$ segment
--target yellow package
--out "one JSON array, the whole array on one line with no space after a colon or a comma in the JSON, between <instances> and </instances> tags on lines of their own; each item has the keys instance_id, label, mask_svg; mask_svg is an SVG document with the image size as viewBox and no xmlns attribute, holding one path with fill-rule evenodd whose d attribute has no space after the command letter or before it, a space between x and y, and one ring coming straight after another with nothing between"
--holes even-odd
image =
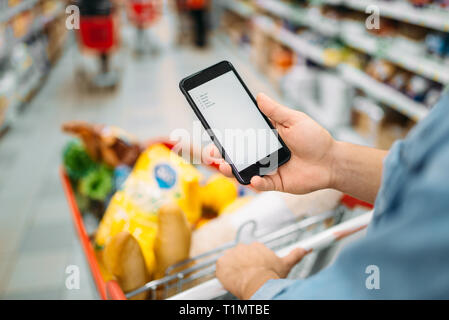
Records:
<instances>
[{"instance_id":1,"label":"yellow package","mask_svg":"<svg viewBox=\"0 0 449 320\"><path fill-rule=\"evenodd\" d=\"M238 189L236 184L233 179L228 178L220 174L215 174L210 178L205 186L201 188L201 192L202 206L210 210L214 211L218 214L229 204L236 200L238 196Z\"/></svg>"},{"instance_id":2,"label":"yellow package","mask_svg":"<svg viewBox=\"0 0 449 320\"><path fill-rule=\"evenodd\" d=\"M193 225L201 216L201 202L199 181L201 180L201 174L191 165L183 159L173 153L165 146L159 144L150 147L139 157L132 172L126 181L123 188L114 195L103 218L97 231L96 244L98 248L103 248L110 238L123 231L127 231L135 237L141 247L149 273L153 273L156 264L153 250L154 242L157 232L157 212L164 203L176 202L186 215L188 221Z\"/></svg>"}]
</instances>

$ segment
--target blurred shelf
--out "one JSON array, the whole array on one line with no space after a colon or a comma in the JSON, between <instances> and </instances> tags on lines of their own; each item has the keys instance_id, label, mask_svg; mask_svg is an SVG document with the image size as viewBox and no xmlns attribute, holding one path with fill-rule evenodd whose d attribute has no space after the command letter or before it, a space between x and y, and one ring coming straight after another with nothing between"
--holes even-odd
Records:
<instances>
[{"instance_id":1,"label":"blurred shelf","mask_svg":"<svg viewBox=\"0 0 449 320\"><path fill-rule=\"evenodd\" d=\"M5 11L0 13L0 23L2 22L6 22L13 18L15 16L23 12L32 8L37 4L38 0L27 0L22 2L15 6L11 7Z\"/></svg>"},{"instance_id":2,"label":"blurred shelf","mask_svg":"<svg viewBox=\"0 0 449 320\"><path fill-rule=\"evenodd\" d=\"M257 5L261 8L279 17L301 25L307 26L314 29L323 34L331 37L339 35L338 22L322 16L318 10L302 8L297 5L293 5L275 0L257 0Z\"/></svg>"},{"instance_id":3,"label":"blurred shelf","mask_svg":"<svg viewBox=\"0 0 449 320\"><path fill-rule=\"evenodd\" d=\"M0 60L6 58L17 44L28 41L33 35L42 31L46 25L50 23L55 20L58 16L64 12L64 4L60 2L55 6L55 9L47 15L43 15L35 19L32 26L28 30L27 34L20 38L14 38L10 44L5 49L0 56Z\"/></svg>"},{"instance_id":4,"label":"blurred shelf","mask_svg":"<svg viewBox=\"0 0 449 320\"><path fill-rule=\"evenodd\" d=\"M276 26L272 19L262 16L258 16L254 21L255 25L269 35L278 40L285 45L291 48L291 49L316 63L326 66L335 66L334 64L326 59L325 56L324 48L311 44L294 33L287 30L282 27Z\"/></svg>"},{"instance_id":5,"label":"blurred shelf","mask_svg":"<svg viewBox=\"0 0 449 320\"><path fill-rule=\"evenodd\" d=\"M371 55L379 57L390 61L405 69L443 84L449 84L449 66L439 62L437 62L426 57L421 57L408 53L404 53L404 50L397 47L393 41L388 41L367 35L354 33L342 32L341 37L344 42L349 46L362 51Z\"/></svg>"},{"instance_id":6,"label":"blurred shelf","mask_svg":"<svg viewBox=\"0 0 449 320\"><path fill-rule=\"evenodd\" d=\"M291 5L287 3L279 1L273 0L257 0L256 3L259 7L277 16L299 24L305 24L307 14L306 10L301 8L297 5Z\"/></svg>"},{"instance_id":7,"label":"blurred shelf","mask_svg":"<svg viewBox=\"0 0 449 320\"><path fill-rule=\"evenodd\" d=\"M237 0L221 0L220 3L224 8L229 10L243 17L249 18L253 16L255 14L255 10L252 6L247 3Z\"/></svg>"},{"instance_id":8,"label":"blurred shelf","mask_svg":"<svg viewBox=\"0 0 449 320\"><path fill-rule=\"evenodd\" d=\"M426 77L442 84L449 84L449 66L445 66L440 63L424 57L415 56L410 54L405 54L393 46L390 40L390 45L386 48L384 39L377 39L374 37L347 31L337 21L333 21L312 13L312 10L300 8L296 5L292 5L274 0L257 0L257 5L269 12L279 17L296 23L305 25L319 32L327 35L341 38L346 44L352 47L374 56L382 55L382 58L389 60L403 68ZM449 13L448 15L448 24L449 22Z\"/></svg>"},{"instance_id":9,"label":"blurred shelf","mask_svg":"<svg viewBox=\"0 0 449 320\"><path fill-rule=\"evenodd\" d=\"M343 5L349 8L360 11L365 12L369 6L376 6L379 8L381 16L390 18L408 23L430 28L442 31L449 32L449 10L436 7L416 8L410 4L403 1L395 1L365 0L319 0L314 2L336 5Z\"/></svg>"},{"instance_id":10,"label":"blurred shelf","mask_svg":"<svg viewBox=\"0 0 449 320\"><path fill-rule=\"evenodd\" d=\"M449 84L449 67L428 58L407 54L394 45L394 40L387 43L382 39L360 33L348 32L343 28L341 24L312 14L312 10L274 0L256 0L257 6L281 18L307 26L319 32L339 38L349 46L362 51L370 55L383 58L392 62L403 68L426 77L443 84ZM276 24L271 18L264 16L257 16L252 19L254 24L267 34L306 58L321 65L329 67L336 67L339 74L348 82L368 95L416 121L425 117L429 111L425 106L412 100L402 93L372 78L362 71L345 64L328 59L326 55L326 48L312 44L298 35ZM447 31L449 30L449 11L432 9L417 9L405 3L397 3L378 1L356 0L314 0L313 4L320 4L324 3L337 5L341 4L359 10L365 10L368 5L378 5L382 15L413 23ZM326 120L314 111L316 106L306 102L301 107L320 122L326 124ZM234 0L228 2L226 6L237 8L237 3L244 4Z\"/></svg>"},{"instance_id":11,"label":"blurred shelf","mask_svg":"<svg viewBox=\"0 0 449 320\"><path fill-rule=\"evenodd\" d=\"M341 64L338 69L343 78L349 83L365 92L368 95L388 105L394 109L416 121L418 121L425 117L429 112L427 108L423 105L414 101L400 92L372 78L364 72L346 64Z\"/></svg>"},{"instance_id":12,"label":"blurred shelf","mask_svg":"<svg viewBox=\"0 0 449 320\"><path fill-rule=\"evenodd\" d=\"M424 8L418 9L407 3L398 1L394 2L377 1L367 0L345 0L345 5L352 8L365 11L368 6L373 5L378 7L382 16L397 19L409 23L427 27L443 31L449 31L449 11L441 8Z\"/></svg>"},{"instance_id":13,"label":"blurred shelf","mask_svg":"<svg viewBox=\"0 0 449 320\"><path fill-rule=\"evenodd\" d=\"M332 118L325 112L323 107L316 102L306 98L303 98L299 106L298 105L299 109L307 114L325 128L330 131L334 131L338 129L339 125L335 123L335 119Z\"/></svg>"},{"instance_id":14,"label":"blurred shelf","mask_svg":"<svg viewBox=\"0 0 449 320\"><path fill-rule=\"evenodd\" d=\"M418 121L427 115L428 110L424 105L417 103L400 92L386 85L375 80L362 71L354 68L346 64L340 64L332 61L332 63L325 58L325 49L309 43L308 41L302 39L297 35L281 27L277 26L270 18L260 16L254 19L254 23L262 30L269 35L273 37L296 52L317 63L325 66L336 67L338 71L347 82L363 91L377 100L386 104L401 113L416 121Z\"/></svg>"},{"instance_id":15,"label":"blurred shelf","mask_svg":"<svg viewBox=\"0 0 449 320\"><path fill-rule=\"evenodd\" d=\"M335 131L333 135L334 135L337 140L343 141L351 143L369 147L375 147L374 143L362 136L351 127L344 126L346 127L341 127L336 130Z\"/></svg>"},{"instance_id":16,"label":"blurred shelf","mask_svg":"<svg viewBox=\"0 0 449 320\"><path fill-rule=\"evenodd\" d=\"M26 79L24 83L20 85L15 94L15 98L7 108L7 116L3 125L6 128L11 127L17 119L19 112L24 106L28 99L39 87L44 79L45 75L44 73L37 71L33 71Z\"/></svg>"}]
</instances>

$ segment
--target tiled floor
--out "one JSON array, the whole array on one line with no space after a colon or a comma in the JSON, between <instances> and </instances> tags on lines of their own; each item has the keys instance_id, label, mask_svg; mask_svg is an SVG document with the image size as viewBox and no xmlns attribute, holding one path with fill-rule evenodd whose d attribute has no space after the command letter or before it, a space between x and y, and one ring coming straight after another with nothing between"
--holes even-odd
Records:
<instances>
[{"instance_id":1,"label":"tiled floor","mask_svg":"<svg viewBox=\"0 0 449 320\"><path fill-rule=\"evenodd\" d=\"M73 72L77 59L77 48L69 48L50 76L42 89L18 120L13 129L0 140L0 299L93 299L98 297L72 225L68 208L58 176L57 170L61 160L61 149L68 138L60 133L60 126L64 121L76 119L118 125L144 139L169 134L173 129L182 128L191 129L193 116L178 88L178 83L181 78L193 72L224 59L232 60L254 92L262 91L275 95L270 87L245 60L232 49L215 39L209 50L201 51L191 48L181 48L173 46L170 40L173 34L170 19L166 18L153 31L159 41L160 55L138 59L126 49L122 63L124 70L121 87L113 94L82 94L77 88ZM65 270L68 265L77 265L80 269L80 290L68 290L65 286L66 275ZM124 30L125 40L131 31Z\"/></svg>"}]
</instances>

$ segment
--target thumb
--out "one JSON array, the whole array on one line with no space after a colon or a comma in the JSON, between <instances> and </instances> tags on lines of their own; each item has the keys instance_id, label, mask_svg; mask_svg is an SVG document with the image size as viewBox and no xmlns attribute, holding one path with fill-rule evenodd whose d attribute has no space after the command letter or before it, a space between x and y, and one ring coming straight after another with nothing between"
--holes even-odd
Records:
<instances>
[{"instance_id":1,"label":"thumb","mask_svg":"<svg viewBox=\"0 0 449 320\"><path fill-rule=\"evenodd\" d=\"M294 117L295 112L292 110L280 104L269 97L262 93L257 96L257 100L258 106L262 112L269 118L273 121L278 123L284 126L288 126L292 124Z\"/></svg>"},{"instance_id":2,"label":"thumb","mask_svg":"<svg viewBox=\"0 0 449 320\"><path fill-rule=\"evenodd\" d=\"M285 268L285 276L287 276L287 275L294 266L301 261L304 256L308 253L305 249L301 248L296 248L291 251L288 255L282 258Z\"/></svg>"}]
</instances>

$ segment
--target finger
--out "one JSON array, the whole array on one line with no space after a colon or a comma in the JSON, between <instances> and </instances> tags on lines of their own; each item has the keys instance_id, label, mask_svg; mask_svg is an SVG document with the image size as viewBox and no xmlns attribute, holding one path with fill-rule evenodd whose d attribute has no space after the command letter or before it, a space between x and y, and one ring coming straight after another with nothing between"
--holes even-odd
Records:
<instances>
[{"instance_id":1,"label":"finger","mask_svg":"<svg viewBox=\"0 0 449 320\"><path fill-rule=\"evenodd\" d=\"M224 175L228 177L232 177L233 175L231 166L223 160L219 165L219 171Z\"/></svg>"},{"instance_id":2,"label":"finger","mask_svg":"<svg viewBox=\"0 0 449 320\"><path fill-rule=\"evenodd\" d=\"M219 164L223 160L219 151L217 147L212 143L205 147L202 153L202 157L203 163L208 164Z\"/></svg>"},{"instance_id":3,"label":"finger","mask_svg":"<svg viewBox=\"0 0 449 320\"><path fill-rule=\"evenodd\" d=\"M211 156L218 159L222 159L222 156L219 150L216 146L216 145L212 143L207 147L209 147L209 151Z\"/></svg>"},{"instance_id":4,"label":"finger","mask_svg":"<svg viewBox=\"0 0 449 320\"><path fill-rule=\"evenodd\" d=\"M293 250L292 250L288 255L283 258L282 259L284 263L286 270L287 273L298 263L301 261L304 256L308 253L305 249L301 248L297 248Z\"/></svg>"},{"instance_id":5,"label":"finger","mask_svg":"<svg viewBox=\"0 0 449 320\"><path fill-rule=\"evenodd\" d=\"M257 100L258 106L263 113L274 122L276 122L284 126L291 125L294 117L295 113L294 111L278 103L266 95L262 93L257 96Z\"/></svg>"},{"instance_id":6,"label":"finger","mask_svg":"<svg viewBox=\"0 0 449 320\"><path fill-rule=\"evenodd\" d=\"M251 180L251 186L257 190L260 191L270 191L275 190L275 185L271 177L267 176L262 178L263 177L258 176L254 176Z\"/></svg>"}]
</instances>

